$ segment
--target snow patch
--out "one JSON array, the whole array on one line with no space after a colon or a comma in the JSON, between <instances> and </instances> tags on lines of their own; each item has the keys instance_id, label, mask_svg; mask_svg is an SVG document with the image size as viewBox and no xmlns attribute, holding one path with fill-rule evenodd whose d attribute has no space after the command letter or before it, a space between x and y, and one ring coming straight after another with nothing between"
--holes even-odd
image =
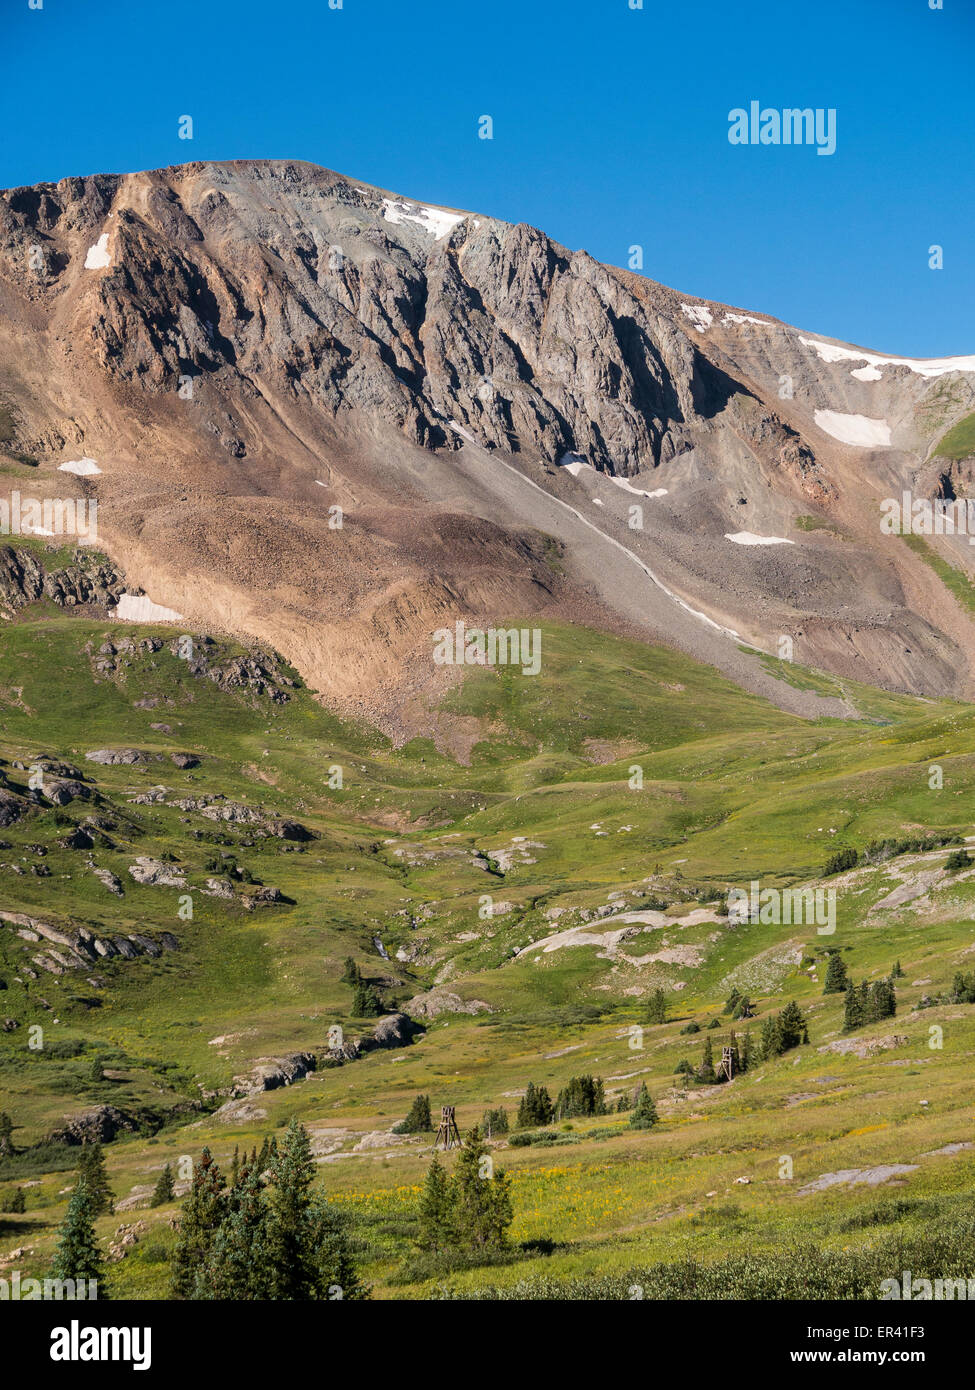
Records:
<instances>
[{"instance_id":1,"label":"snow patch","mask_svg":"<svg viewBox=\"0 0 975 1390\"><path fill-rule=\"evenodd\" d=\"M929 359L918 359L891 357L800 336L800 342L815 349L821 360L830 363L853 361L863 362L876 368L887 366L904 366L925 377L937 377L954 371L965 372L975 372L975 355ZM862 379L876 380L876 376Z\"/></svg>"},{"instance_id":2,"label":"snow patch","mask_svg":"<svg viewBox=\"0 0 975 1390\"><path fill-rule=\"evenodd\" d=\"M100 475L102 471L95 461L89 458L84 458L77 461L67 461L59 466L59 471L65 471L80 476Z\"/></svg>"},{"instance_id":3,"label":"snow patch","mask_svg":"<svg viewBox=\"0 0 975 1390\"><path fill-rule=\"evenodd\" d=\"M767 327L768 322L755 317L743 314L736 314L728 311L723 317L722 322L731 322L739 324L745 323L749 323Z\"/></svg>"},{"instance_id":4,"label":"snow patch","mask_svg":"<svg viewBox=\"0 0 975 1390\"><path fill-rule=\"evenodd\" d=\"M863 447L890 447L891 428L885 419L877 419L855 414L848 414L818 409L815 413L815 423L826 433L843 443Z\"/></svg>"},{"instance_id":5,"label":"snow patch","mask_svg":"<svg viewBox=\"0 0 975 1390\"><path fill-rule=\"evenodd\" d=\"M869 365L862 368L852 370L850 375L855 378L862 381L873 381L882 379L882 372L875 366Z\"/></svg>"},{"instance_id":6,"label":"snow patch","mask_svg":"<svg viewBox=\"0 0 975 1390\"><path fill-rule=\"evenodd\" d=\"M109 233L103 233L95 244L89 248L84 265L85 269L100 269L109 267L111 263L111 254L108 249Z\"/></svg>"},{"instance_id":7,"label":"snow patch","mask_svg":"<svg viewBox=\"0 0 975 1390\"><path fill-rule=\"evenodd\" d=\"M703 332L711 326L713 319L712 311L705 305L689 303L683 303L681 306L683 314L691 321L694 327Z\"/></svg>"},{"instance_id":8,"label":"snow patch","mask_svg":"<svg viewBox=\"0 0 975 1390\"><path fill-rule=\"evenodd\" d=\"M632 485L628 478L607 475L610 481L619 487L635 495L643 496L647 498L654 498L667 495L668 491L666 488L659 488L651 491L637 488Z\"/></svg>"},{"instance_id":9,"label":"snow patch","mask_svg":"<svg viewBox=\"0 0 975 1390\"><path fill-rule=\"evenodd\" d=\"M578 477L582 469L591 467L582 455L570 452L565 452L559 460L559 466L565 468L573 477Z\"/></svg>"},{"instance_id":10,"label":"snow patch","mask_svg":"<svg viewBox=\"0 0 975 1390\"><path fill-rule=\"evenodd\" d=\"M737 544L748 546L760 546L790 544L796 544L792 540L776 537L765 537L746 531L736 533L726 533L725 538Z\"/></svg>"},{"instance_id":11,"label":"snow patch","mask_svg":"<svg viewBox=\"0 0 975 1390\"><path fill-rule=\"evenodd\" d=\"M183 615L176 611L155 603L146 595L134 595L123 593L120 597L113 616L117 620L145 623L183 620Z\"/></svg>"},{"instance_id":12,"label":"snow patch","mask_svg":"<svg viewBox=\"0 0 975 1390\"><path fill-rule=\"evenodd\" d=\"M632 494L649 498L654 498L667 495L667 488L659 488L651 491L634 487L628 478L615 476L610 474L599 474L601 478ZM583 469L595 473L599 473L582 455L567 452L559 459L559 466L562 467L574 477L579 477ZM600 500L594 499L598 505L604 505Z\"/></svg>"},{"instance_id":13,"label":"snow patch","mask_svg":"<svg viewBox=\"0 0 975 1390\"><path fill-rule=\"evenodd\" d=\"M383 214L385 219L395 224L409 224L416 225L439 241L450 233L455 226L464 220L464 215L425 205L414 204L383 198Z\"/></svg>"}]
</instances>

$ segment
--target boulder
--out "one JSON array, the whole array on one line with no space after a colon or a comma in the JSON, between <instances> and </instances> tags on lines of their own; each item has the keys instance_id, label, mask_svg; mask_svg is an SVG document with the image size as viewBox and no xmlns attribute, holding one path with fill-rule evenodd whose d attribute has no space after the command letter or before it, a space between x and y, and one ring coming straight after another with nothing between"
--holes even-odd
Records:
<instances>
[{"instance_id":1,"label":"boulder","mask_svg":"<svg viewBox=\"0 0 975 1390\"><path fill-rule=\"evenodd\" d=\"M139 1125L133 1116L111 1104L105 1104L80 1113L68 1119L63 1126L51 1132L47 1142L72 1146L80 1146L86 1143L109 1142L121 1133L138 1133Z\"/></svg>"},{"instance_id":2,"label":"boulder","mask_svg":"<svg viewBox=\"0 0 975 1390\"><path fill-rule=\"evenodd\" d=\"M470 1015L493 1011L486 1002L475 999L465 1000L455 993L445 988L439 987L416 996L407 1002L405 1009L415 1017L434 1019L443 1013L464 1014Z\"/></svg>"}]
</instances>

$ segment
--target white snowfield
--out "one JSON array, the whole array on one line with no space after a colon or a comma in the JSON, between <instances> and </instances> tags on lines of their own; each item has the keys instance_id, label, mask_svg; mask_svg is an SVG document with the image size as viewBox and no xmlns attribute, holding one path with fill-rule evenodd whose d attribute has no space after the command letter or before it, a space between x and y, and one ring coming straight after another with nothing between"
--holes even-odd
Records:
<instances>
[{"instance_id":1,"label":"white snowfield","mask_svg":"<svg viewBox=\"0 0 975 1390\"><path fill-rule=\"evenodd\" d=\"M119 620L143 623L173 621L181 621L184 617L179 612L155 603L146 595L133 595L124 593L120 597L113 617Z\"/></svg>"},{"instance_id":2,"label":"white snowfield","mask_svg":"<svg viewBox=\"0 0 975 1390\"><path fill-rule=\"evenodd\" d=\"M76 461L67 461L59 465L59 471L65 471L80 476L99 475L102 471L95 461L89 458L84 458Z\"/></svg>"},{"instance_id":3,"label":"white snowfield","mask_svg":"<svg viewBox=\"0 0 975 1390\"><path fill-rule=\"evenodd\" d=\"M636 495L652 499L669 494L667 489L662 487L652 490L647 490L634 487L628 478L607 475L609 480L622 489Z\"/></svg>"},{"instance_id":4,"label":"white snowfield","mask_svg":"<svg viewBox=\"0 0 975 1390\"><path fill-rule=\"evenodd\" d=\"M573 476L578 477L583 469L587 469L624 490L636 495L652 499L668 494L668 489L660 488L651 491L634 487L628 478L607 474L599 475L597 470L579 454L565 453L559 461L559 465Z\"/></svg>"},{"instance_id":5,"label":"white snowfield","mask_svg":"<svg viewBox=\"0 0 975 1390\"><path fill-rule=\"evenodd\" d=\"M733 313L729 311L723 317L722 322L731 322L739 324L746 323L754 324L762 326L768 326L768 321L750 315Z\"/></svg>"},{"instance_id":6,"label":"white snowfield","mask_svg":"<svg viewBox=\"0 0 975 1390\"><path fill-rule=\"evenodd\" d=\"M97 243L89 248L84 265L84 269L100 269L109 267L111 263L111 254L108 249L109 233L103 233L98 239Z\"/></svg>"},{"instance_id":7,"label":"white snowfield","mask_svg":"<svg viewBox=\"0 0 975 1390\"><path fill-rule=\"evenodd\" d=\"M814 419L817 425L826 433L843 443L863 447L890 447L891 429L886 420L825 410L816 410Z\"/></svg>"},{"instance_id":8,"label":"white snowfield","mask_svg":"<svg viewBox=\"0 0 975 1390\"><path fill-rule=\"evenodd\" d=\"M406 224L415 225L433 236L438 241L449 234L453 227L464 220L464 215L449 212L439 208L383 198L383 217L394 224Z\"/></svg>"},{"instance_id":9,"label":"white snowfield","mask_svg":"<svg viewBox=\"0 0 975 1390\"><path fill-rule=\"evenodd\" d=\"M953 372L975 372L975 355L928 359L918 359L891 357L800 336L800 342L815 349L821 360L830 363L845 361L864 363L875 369L875 375L867 375L864 367L851 373L862 380L879 380L883 373L878 369L884 366L904 366L925 377L936 377Z\"/></svg>"},{"instance_id":10,"label":"white snowfield","mask_svg":"<svg viewBox=\"0 0 975 1390\"><path fill-rule=\"evenodd\" d=\"M737 544L748 546L763 546L787 544L791 545L796 544L791 539L775 537L764 537L750 532L744 531L737 533L726 533L725 538Z\"/></svg>"},{"instance_id":11,"label":"white snowfield","mask_svg":"<svg viewBox=\"0 0 975 1390\"><path fill-rule=\"evenodd\" d=\"M713 319L712 311L704 304L682 303L681 308L683 313L699 331L704 331L711 326Z\"/></svg>"}]
</instances>

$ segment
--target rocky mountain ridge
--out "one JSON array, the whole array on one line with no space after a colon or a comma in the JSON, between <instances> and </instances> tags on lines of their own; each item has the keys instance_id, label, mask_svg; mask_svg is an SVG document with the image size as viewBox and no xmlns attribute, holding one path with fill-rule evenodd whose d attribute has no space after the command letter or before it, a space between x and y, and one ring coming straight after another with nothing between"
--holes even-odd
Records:
<instances>
[{"instance_id":1,"label":"rocky mountain ridge","mask_svg":"<svg viewBox=\"0 0 975 1390\"><path fill-rule=\"evenodd\" d=\"M37 459L29 478L99 500L99 547L177 621L255 637L277 648L325 698L404 734L425 726L431 695L450 678L429 663L430 632L460 616L480 621L543 613L622 625L711 661L740 683L802 713L843 713L842 702L803 695L741 651L745 646L777 656L786 637L797 660L835 673L917 693L971 693L975 625L923 558L879 529L880 501L905 489L941 496L965 486L966 461L938 456L939 440L975 407L975 358L921 364L839 344L764 317L689 297L560 246L536 228L411 202L305 163L243 161L74 179L0 194L0 426L7 487L28 473L17 457ZM962 574L970 558L965 537L930 542Z\"/></svg>"}]
</instances>

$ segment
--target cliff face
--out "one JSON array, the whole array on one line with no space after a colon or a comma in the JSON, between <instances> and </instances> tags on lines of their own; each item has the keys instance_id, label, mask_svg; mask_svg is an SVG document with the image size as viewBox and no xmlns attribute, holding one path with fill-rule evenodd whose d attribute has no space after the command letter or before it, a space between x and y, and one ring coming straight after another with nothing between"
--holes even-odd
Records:
<instances>
[{"instance_id":1,"label":"cliff face","mask_svg":"<svg viewBox=\"0 0 975 1390\"><path fill-rule=\"evenodd\" d=\"M419 696L429 673L413 661L441 621L553 611L625 620L717 664L743 683L775 695L740 660L741 639L770 651L787 635L798 659L882 684L928 693L969 691L974 635L967 615L904 542L880 534L879 501L914 484L942 493L960 465L937 458L937 440L975 406L975 361L936 369L871 356L759 316L692 299L558 245L536 229L405 201L310 165L245 162L69 180L0 194L0 446L10 458L5 485L98 496L100 540L134 583L193 622L252 634L276 644L322 692L381 718ZM557 566L545 532L565 551Z\"/></svg>"}]
</instances>

